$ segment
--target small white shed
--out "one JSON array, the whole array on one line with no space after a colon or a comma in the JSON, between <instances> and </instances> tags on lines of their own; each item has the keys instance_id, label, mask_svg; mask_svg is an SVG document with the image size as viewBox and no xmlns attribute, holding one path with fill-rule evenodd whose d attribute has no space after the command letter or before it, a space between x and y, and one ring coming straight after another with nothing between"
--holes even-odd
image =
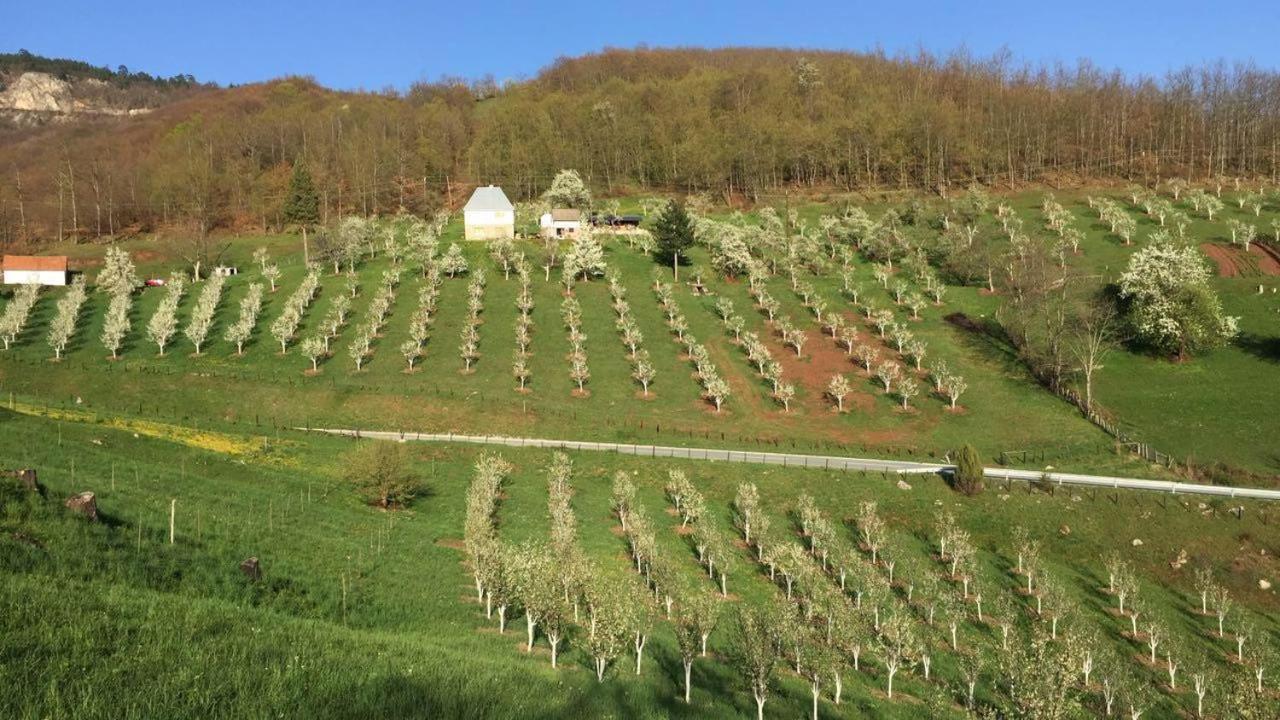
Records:
<instances>
[{"instance_id":1,"label":"small white shed","mask_svg":"<svg viewBox=\"0 0 1280 720\"><path fill-rule=\"evenodd\" d=\"M3 260L3 282L7 285L23 285L33 283L46 286L64 286L68 284L68 258L64 256L32 256L4 255Z\"/></svg>"},{"instance_id":2,"label":"small white shed","mask_svg":"<svg viewBox=\"0 0 1280 720\"><path fill-rule=\"evenodd\" d=\"M464 237L468 240L490 240L502 238L515 238L515 218L514 207L500 187L489 185L476 189L464 208Z\"/></svg>"},{"instance_id":3,"label":"small white shed","mask_svg":"<svg viewBox=\"0 0 1280 720\"><path fill-rule=\"evenodd\" d=\"M543 237L574 237L581 230L582 219L581 211L574 209L552 209L551 211L542 215L540 219L540 229Z\"/></svg>"}]
</instances>

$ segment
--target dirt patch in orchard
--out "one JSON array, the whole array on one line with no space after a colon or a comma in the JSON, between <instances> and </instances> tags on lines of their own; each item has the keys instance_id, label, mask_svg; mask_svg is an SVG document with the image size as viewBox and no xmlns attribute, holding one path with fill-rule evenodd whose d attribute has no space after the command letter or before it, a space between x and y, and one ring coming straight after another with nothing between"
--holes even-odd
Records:
<instances>
[{"instance_id":1,"label":"dirt patch in orchard","mask_svg":"<svg viewBox=\"0 0 1280 720\"><path fill-rule=\"evenodd\" d=\"M771 323L768 338L762 338L775 358L782 366L784 379L807 391L801 405L810 411L825 410L832 404L825 391L833 375L838 374L852 376L856 370L853 357L849 356L829 334L823 333L818 329L803 329L808 341L803 345L802 355L797 357L792 347L783 345ZM873 396L857 387L854 382L854 390L844 399L846 412L866 412L874 407L875 401Z\"/></svg>"},{"instance_id":2,"label":"dirt patch in orchard","mask_svg":"<svg viewBox=\"0 0 1280 720\"><path fill-rule=\"evenodd\" d=\"M1202 243L1199 248L1214 261L1218 271L1218 276L1226 278L1239 277L1273 276L1280 275L1280 253L1256 244L1252 245L1247 253L1236 248L1213 243Z\"/></svg>"},{"instance_id":3,"label":"dirt patch in orchard","mask_svg":"<svg viewBox=\"0 0 1280 720\"><path fill-rule=\"evenodd\" d=\"M1280 250L1269 244L1259 244L1251 247L1251 253L1256 251L1261 256L1259 260L1259 266L1262 272L1267 275L1280 275Z\"/></svg>"}]
</instances>

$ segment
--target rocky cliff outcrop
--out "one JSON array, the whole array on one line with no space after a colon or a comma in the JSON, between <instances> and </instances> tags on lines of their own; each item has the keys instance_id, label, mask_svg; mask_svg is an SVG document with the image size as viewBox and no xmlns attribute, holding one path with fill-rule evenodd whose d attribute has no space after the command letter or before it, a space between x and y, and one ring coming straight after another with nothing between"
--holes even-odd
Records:
<instances>
[{"instance_id":1,"label":"rocky cliff outcrop","mask_svg":"<svg viewBox=\"0 0 1280 720\"><path fill-rule=\"evenodd\" d=\"M83 79L70 82L45 73L25 72L6 82L0 94L0 115L22 125L30 125L69 120L81 116L126 116L150 112L148 108L125 107L112 99L109 85L101 80Z\"/></svg>"}]
</instances>

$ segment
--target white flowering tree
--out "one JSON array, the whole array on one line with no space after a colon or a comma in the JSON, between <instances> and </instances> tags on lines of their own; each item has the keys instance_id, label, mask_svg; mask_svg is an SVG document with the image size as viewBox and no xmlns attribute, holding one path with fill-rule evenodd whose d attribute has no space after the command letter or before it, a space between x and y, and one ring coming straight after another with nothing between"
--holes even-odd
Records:
<instances>
[{"instance_id":1,"label":"white flowering tree","mask_svg":"<svg viewBox=\"0 0 1280 720\"><path fill-rule=\"evenodd\" d=\"M843 412L843 399L852 391L852 387L846 376L839 374L835 374L831 379L827 387L827 393L836 401L837 407L837 412Z\"/></svg>"},{"instance_id":2,"label":"white flowering tree","mask_svg":"<svg viewBox=\"0 0 1280 720\"><path fill-rule=\"evenodd\" d=\"M129 314L132 303L132 295L128 293L118 293L112 295L109 306L104 319L104 323L100 338L103 345L110 353L113 360L118 359L118 352L131 328Z\"/></svg>"},{"instance_id":3,"label":"white flowering tree","mask_svg":"<svg viewBox=\"0 0 1280 720\"><path fill-rule=\"evenodd\" d=\"M784 408L784 412L789 412L789 403L794 399L796 392L794 385L790 383L782 382L778 386L773 395L776 401L782 404Z\"/></svg>"},{"instance_id":4,"label":"white flowering tree","mask_svg":"<svg viewBox=\"0 0 1280 720\"><path fill-rule=\"evenodd\" d=\"M166 294L147 324L147 336L158 347L159 355L163 356L167 345L172 339L178 328L177 310L181 299L185 292L186 282L184 276L174 273L170 278L166 287Z\"/></svg>"},{"instance_id":5,"label":"white flowering tree","mask_svg":"<svg viewBox=\"0 0 1280 720\"><path fill-rule=\"evenodd\" d=\"M585 228L574 237L570 248L564 259L564 274L570 278L580 278L585 281L589 281L593 277L599 277L605 273L606 267L603 248L590 230Z\"/></svg>"},{"instance_id":6,"label":"white flowering tree","mask_svg":"<svg viewBox=\"0 0 1280 720\"><path fill-rule=\"evenodd\" d=\"M893 362L885 362L878 366L875 371L876 376L884 386L884 390L886 394L891 393L893 383L901 376L901 367L897 364Z\"/></svg>"},{"instance_id":7,"label":"white flowering tree","mask_svg":"<svg viewBox=\"0 0 1280 720\"><path fill-rule=\"evenodd\" d=\"M133 262L128 252L117 246L109 246L105 253L103 266L96 279L96 287L98 292L114 296L120 294L129 294L142 285Z\"/></svg>"},{"instance_id":8,"label":"white flowering tree","mask_svg":"<svg viewBox=\"0 0 1280 720\"><path fill-rule=\"evenodd\" d=\"M227 328L224 334L224 339L236 345L238 355L243 355L244 344L250 340L262 308L263 296L263 285L259 283L252 283L240 303L240 313L237 321Z\"/></svg>"},{"instance_id":9,"label":"white flowering tree","mask_svg":"<svg viewBox=\"0 0 1280 720\"><path fill-rule=\"evenodd\" d=\"M956 409L958 400L968 388L967 383L962 376L953 374L949 374L941 381L941 387L949 402L949 406L952 410Z\"/></svg>"},{"instance_id":10,"label":"white flowering tree","mask_svg":"<svg viewBox=\"0 0 1280 720\"><path fill-rule=\"evenodd\" d=\"M440 270L452 278L467 272L469 268L468 262L461 248L455 243L450 245L444 256L440 260Z\"/></svg>"},{"instance_id":11,"label":"white flowering tree","mask_svg":"<svg viewBox=\"0 0 1280 720\"><path fill-rule=\"evenodd\" d=\"M277 284L281 275L281 271L278 265L274 264L263 267L262 272L263 277L270 283L271 292L277 291Z\"/></svg>"},{"instance_id":12,"label":"white flowering tree","mask_svg":"<svg viewBox=\"0 0 1280 720\"><path fill-rule=\"evenodd\" d=\"M197 298L197 304L192 314L184 333L194 346L196 355L200 354L203 346L212 328L217 308L220 301L225 283L225 276L215 275L208 279Z\"/></svg>"},{"instance_id":13,"label":"white flowering tree","mask_svg":"<svg viewBox=\"0 0 1280 720\"><path fill-rule=\"evenodd\" d=\"M26 326L33 308L39 297L40 286L33 283L18 288L0 316L0 341L3 341L4 348L8 350L18 337Z\"/></svg>"},{"instance_id":14,"label":"white flowering tree","mask_svg":"<svg viewBox=\"0 0 1280 720\"><path fill-rule=\"evenodd\" d=\"M489 245L489 253L494 262L504 272L504 279L509 279L516 260L517 252L512 238L503 237L492 240Z\"/></svg>"},{"instance_id":15,"label":"white flowering tree","mask_svg":"<svg viewBox=\"0 0 1280 720\"><path fill-rule=\"evenodd\" d=\"M302 354L310 360L312 367L312 372L318 371L318 361L326 354L326 344L324 340L317 336L311 336L303 340L300 346Z\"/></svg>"},{"instance_id":16,"label":"white flowering tree","mask_svg":"<svg viewBox=\"0 0 1280 720\"><path fill-rule=\"evenodd\" d=\"M649 387L656 375L656 370L650 361L647 350L641 350L639 355L636 356L633 367L633 378L642 385L644 397L649 397Z\"/></svg>"},{"instance_id":17,"label":"white flowering tree","mask_svg":"<svg viewBox=\"0 0 1280 720\"><path fill-rule=\"evenodd\" d=\"M87 298L84 279L81 275L72 284L57 304L57 312L51 323L49 332L47 337L48 343L55 353L55 359L59 360L74 334L78 320L80 312Z\"/></svg>"},{"instance_id":18,"label":"white flowering tree","mask_svg":"<svg viewBox=\"0 0 1280 720\"><path fill-rule=\"evenodd\" d=\"M899 380L897 393L902 402L903 410L908 409L910 399L919 394L920 389L919 384L915 379L908 375Z\"/></svg>"},{"instance_id":19,"label":"white flowering tree","mask_svg":"<svg viewBox=\"0 0 1280 720\"><path fill-rule=\"evenodd\" d=\"M1225 314L1217 295L1209 284L1209 270L1197 249L1190 245L1169 240L1148 245L1133 254L1125 271L1119 278L1119 296L1126 302L1128 318L1138 339L1163 352L1176 353L1179 358L1221 345L1233 338L1238 332L1238 319Z\"/></svg>"},{"instance_id":20,"label":"white flowering tree","mask_svg":"<svg viewBox=\"0 0 1280 720\"><path fill-rule=\"evenodd\" d=\"M569 208L586 210L590 208L592 203L592 196L589 188L578 172L572 169L563 169L558 172L554 178L550 187L543 194L542 199L550 208Z\"/></svg>"}]
</instances>

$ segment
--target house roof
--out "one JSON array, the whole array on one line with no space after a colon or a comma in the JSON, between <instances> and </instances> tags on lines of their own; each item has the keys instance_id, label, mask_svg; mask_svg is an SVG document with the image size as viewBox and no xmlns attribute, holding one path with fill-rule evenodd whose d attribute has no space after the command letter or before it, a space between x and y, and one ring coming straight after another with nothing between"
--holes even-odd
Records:
<instances>
[{"instance_id":1,"label":"house roof","mask_svg":"<svg viewBox=\"0 0 1280 720\"><path fill-rule=\"evenodd\" d=\"M64 256L32 256L4 255L3 260L3 269L9 271L45 271L66 272L68 268L68 258Z\"/></svg>"},{"instance_id":2,"label":"house roof","mask_svg":"<svg viewBox=\"0 0 1280 720\"><path fill-rule=\"evenodd\" d=\"M514 207L500 187L490 185L476 188L471 197L465 206L463 211L513 211Z\"/></svg>"},{"instance_id":3,"label":"house roof","mask_svg":"<svg viewBox=\"0 0 1280 720\"><path fill-rule=\"evenodd\" d=\"M576 209L551 209L552 220L558 222L564 222L581 221L581 211Z\"/></svg>"}]
</instances>

